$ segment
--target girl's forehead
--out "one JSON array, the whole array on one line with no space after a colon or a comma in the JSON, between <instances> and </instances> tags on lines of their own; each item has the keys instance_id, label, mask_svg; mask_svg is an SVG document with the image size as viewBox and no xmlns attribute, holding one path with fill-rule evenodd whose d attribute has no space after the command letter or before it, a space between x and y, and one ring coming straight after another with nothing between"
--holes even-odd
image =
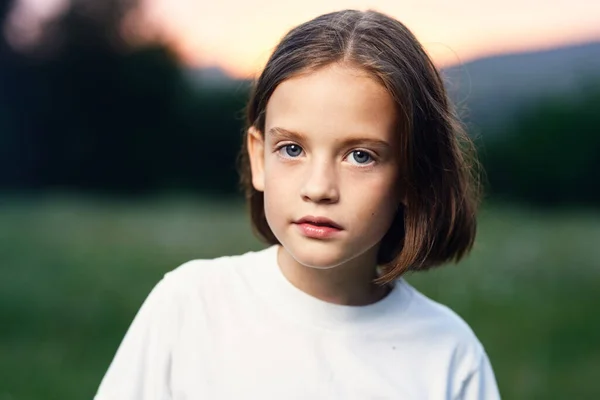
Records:
<instances>
[{"instance_id":1,"label":"girl's forehead","mask_svg":"<svg viewBox=\"0 0 600 400\"><path fill-rule=\"evenodd\" d=\"M274 91L267 105L266 111L265 132L274 127L281 127L293 132L304 132L305 134L360 133L378 136L388 136L395 130L397 116L395 102L384 86L377 80L365 72L358 69L334 64L311 72L302 74L283 81Z\"/></svg>"},{"instance_id":2,"label":"girl's forehead","mask_svg":"<svg viewBox=\"0 0 600 400\"><path fill-rule=\"evenodd\" d=\"M272 95L270 100L276 99L278 101L285 100L289 101L300 100L323 100L343 102L348 105L366 103L388 101L393 102L392 98L385 87L374 77L369 73L359 68L336 64L332 64L312 71L302 73L287 79L279 84Z\"/></svg>"}]
</instances>

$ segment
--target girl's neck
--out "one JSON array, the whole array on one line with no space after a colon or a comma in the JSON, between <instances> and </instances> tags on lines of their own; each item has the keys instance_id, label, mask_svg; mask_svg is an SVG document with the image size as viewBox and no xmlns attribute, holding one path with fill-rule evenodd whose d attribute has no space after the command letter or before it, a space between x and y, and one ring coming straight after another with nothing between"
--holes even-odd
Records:
<instances>
[{"instance_id":1,"label":"girl's neck","mask_svg":"<svg viewBox=\"0 0 600 400\"><path fill-rule=\"evenodd\" d=\"M372 281L377 277L376 264L376 249L358 257L345 264L328 269L319 269L305 266L297 262L283 247L279 245L277 260L282 273L289 282L302 291L314 297L327 302L341 305L360 306L374 303L385 297L390 292L390 287L377 285Z\"/></svg>"}]
</instances>

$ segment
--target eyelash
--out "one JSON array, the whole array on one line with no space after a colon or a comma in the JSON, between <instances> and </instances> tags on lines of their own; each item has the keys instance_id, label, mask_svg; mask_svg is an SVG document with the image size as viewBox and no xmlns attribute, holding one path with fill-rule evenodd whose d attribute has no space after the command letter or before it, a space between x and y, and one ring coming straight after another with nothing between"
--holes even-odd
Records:
<instances>
[{"instance_id":1,"label":"eyelash","mask_svg":"<svg viewBox=\"0 0 600 400\"><path fill-rule=\"evenodd\" d=\"M278 155L286 159L293 159L298 157L305 151L302 147L294 143L286 143L288 144L283 144L277 147L275 151L279 154ZM361 167L365 167L373 165L377 160L375 155L370 151L362 149L354 149L348 153L344 158L345 159L357 152L361 152L366 154L369 158L369 163L351 163L354 165ZM302 152L297 156L291 156L288 154L286 154L286 150L291 146L295 146L299 148Z\"/></svg>"}]
</instances>

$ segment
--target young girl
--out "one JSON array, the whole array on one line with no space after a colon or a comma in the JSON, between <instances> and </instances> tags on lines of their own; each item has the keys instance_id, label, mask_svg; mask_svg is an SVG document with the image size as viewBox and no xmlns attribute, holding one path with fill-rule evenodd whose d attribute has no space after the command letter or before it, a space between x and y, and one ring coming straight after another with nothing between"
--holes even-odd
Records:
<instances>
[{"instance_id":1,"label":"young girl","mask_svg":"<svg viewBox=\"0 0 600 400\"><path fill-rule=\"evenodd\" d=\"M470 145L451 108L438 72L411 32L399 22L381 13L346 10L320 16L293 29L279 43L256 84L248 106L248 127L240 164L255 229L271 246L261 251L216 259L191 261L167 274L152 291L135 318L99 388L96 399L495 399L500 398L487 355L471 329L451 310L423 296L401 278L405 272L422 270L461 258L471 248L475 235L476 192L465 150Z\"/></svg>"}]
</instances>

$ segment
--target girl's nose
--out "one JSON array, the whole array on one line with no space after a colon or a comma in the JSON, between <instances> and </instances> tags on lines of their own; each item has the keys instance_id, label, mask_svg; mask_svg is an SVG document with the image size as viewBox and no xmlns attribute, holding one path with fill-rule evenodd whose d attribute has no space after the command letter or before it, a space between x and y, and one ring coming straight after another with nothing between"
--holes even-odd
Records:
<instances>
[{"instance_id":1,"label":"girl's nose","mask_svg":"<svg viewBox=\"0 0 600 400\"><path fill-rule=\"evenodd\" d=\"M339 191L337 179L337 174L334 167L325 163L321 163L318 165L311 165L309 171L307 172L308 176L301 188L301 195L303 200L318 203L334 203L339 201Z\"/></svg>"}]
</instances>

